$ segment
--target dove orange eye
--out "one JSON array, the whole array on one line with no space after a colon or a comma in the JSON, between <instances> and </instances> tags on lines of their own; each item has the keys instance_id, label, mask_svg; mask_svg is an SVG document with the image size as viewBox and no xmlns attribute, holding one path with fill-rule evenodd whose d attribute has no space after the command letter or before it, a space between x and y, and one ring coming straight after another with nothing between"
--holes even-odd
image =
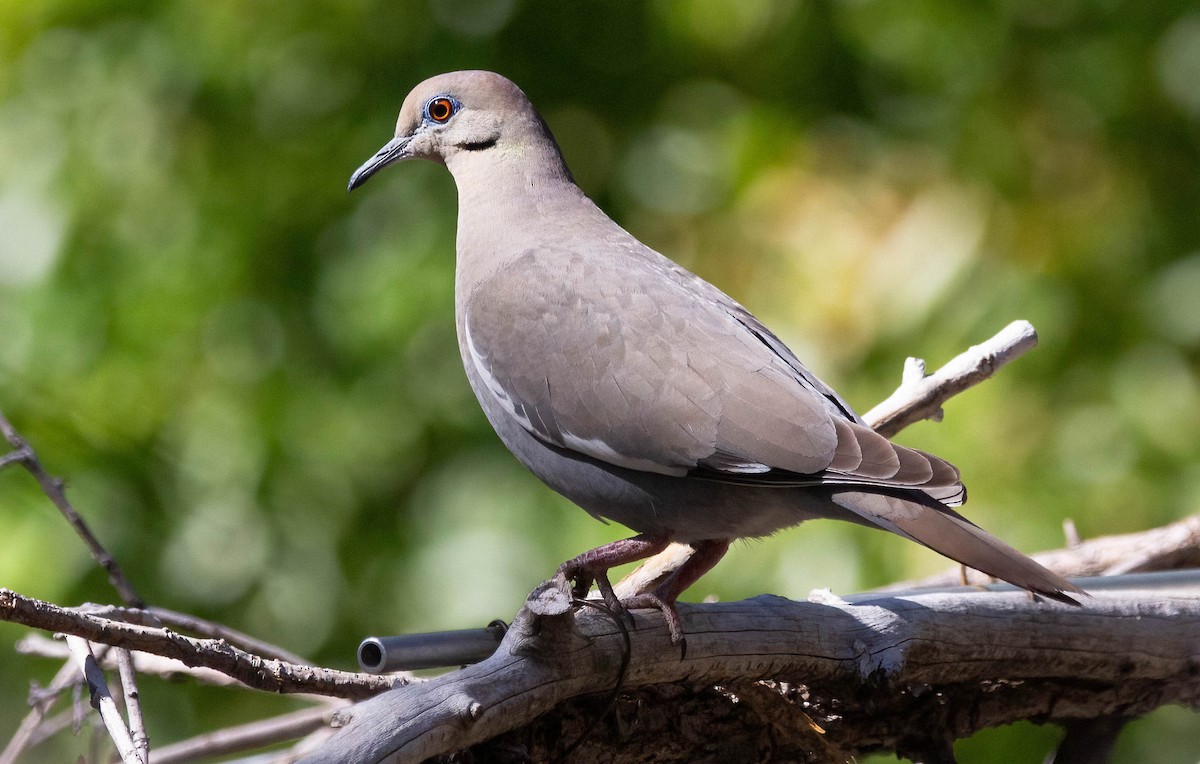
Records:
<instances>
[{"instance_id":1,"label":"dove orange eye","mask_svg":"<svg viewBox=\"0 0 1200 764\"><path fill-rule=\"evenodd\" d=\"M456 103L447 97L439 97L431 100L426 106L426 113L429 119L440 124L447 122L454 113L456 109Z\"/></svg>"}]
</instances>

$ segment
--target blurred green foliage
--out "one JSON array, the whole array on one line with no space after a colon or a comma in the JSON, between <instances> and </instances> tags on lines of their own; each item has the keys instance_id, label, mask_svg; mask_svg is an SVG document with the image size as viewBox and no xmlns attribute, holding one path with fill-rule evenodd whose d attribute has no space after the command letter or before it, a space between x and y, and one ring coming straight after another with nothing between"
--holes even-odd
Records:
<instances>
[{"instance_id":1,"label":"blurred green foliage","mask_svg":"<svg viewBox=\"0 0 1200 764\"><path fill-rule=\"evenodd\" d=\"M1200 508L1200 11L1189 1L1064 0L773 2L532 3L507 0L208 2L0 1L0 407L27 436L150 602L217 618L328 664L351 667L354 645L364 634L466 627L509 616L559 561L626 531L597 523L536 483L497 444L464 382L452 330L454 186L444 169L418 163L390 169L351 197L344 190L349 173L388 139L402 97L424 77L453 68L493 68L519 82L544 113L584 189L631 231L733 294L778 331L814 369L864 411L894 388L908 353L938 364L1019 317L1039 328L1042 347L985 385L949 403L945 423L916 425L901 438L960 464L971 490L970 516L1026 551L1059 545L1065 516L1086 536L1150 528ZM738 547L689 596L803 595L816 586L848 591L942 568L943 559L884 534L822 522ZM63 604L114 600L101 573L25 473L0 471L0 585ZM146 683L149 723L155 743L283 709L285 701L236 692ZM1163 712L1121 741L1119 761L1195 761L1200 752L1195 715ZM16 728L30 677L45 681L56 666L12 653L22 629L0 624L0 739ZM964 761L1040 756L1054 734L1020 725L963 742ZM61 761L87 743L65 739L40 748L31 760Z\"/></svg>"}]
</instances>

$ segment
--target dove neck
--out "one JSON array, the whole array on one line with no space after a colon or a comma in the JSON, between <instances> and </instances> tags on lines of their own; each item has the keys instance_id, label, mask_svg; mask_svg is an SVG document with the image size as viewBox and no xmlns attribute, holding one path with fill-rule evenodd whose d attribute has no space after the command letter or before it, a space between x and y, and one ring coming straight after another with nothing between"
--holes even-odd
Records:
<instances>
[{"instance_id":1,"label":"dove neck","mask_svg":"<svg viewBox=\"0 0 1200 764\"><path fill-rule=\"evenodd\" d=\"M457 280L460 296L468 297L478 285L507 264L536 248L548 246L577 246L579 239L597 227L615 226L575 184L555 145L547 141L509 147L499 144L476 155L464 152L447 161L458 188L459 205L457 235Z\"/></svg>"}]
</instances>

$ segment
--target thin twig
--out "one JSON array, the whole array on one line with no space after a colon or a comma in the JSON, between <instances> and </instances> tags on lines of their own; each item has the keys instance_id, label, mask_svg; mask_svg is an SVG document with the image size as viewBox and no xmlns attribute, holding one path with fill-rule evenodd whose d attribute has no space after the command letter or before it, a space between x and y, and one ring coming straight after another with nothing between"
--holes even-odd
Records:
<instances>
[{"instance_id":1,"label":"thin twig","mask_svg":"<svg viewBox=\"0 0 1200 764\"><path fill-rule=\"evenodd\" d=\"M97 662L86 639L73 635L67 635L66 640L88 685L91 705L99 712L120 757L125 764L147 764L139 756L106 682L104 675Z\"/></svg>"},{"instance_id":2,"label":"thin twig","mask_svg":"<svg viewBox=\"0 0 1200 764\"><path fill-rule=\"evenodd\" d=\"M1062 523L1065 542L1068 548L1076 546L1080 544L1082 539L1072 518L1064 518Z\"/></svg>"},{"instance_id":3,"label":"thin twig","mask_svg":"<svg viewBox=\"0 0 1200 764\"><path fill-rule=\"evenodd\" d=\"M993 376L1000 368L1036 346L1038 338L1033 326L1027 321L1019 320L1011 323L990 339L967 350L947 363L936 372L928 376L924 375L924 362L911 357L906 363L901 385L892 395L869 411L864 417L865 421L881 434L890 437L909 425L924 419L941 420L941 405L951 397Z\"/></svg>"},{"instance_id":4,"label":"thin twig","mask_svg":"<svg viewBox=\"0 0 1200 764\"><path fill-rule=\"evenodd\" d=\"M247 652L299 665L311 665L311 662L283 648L252 636L228 626L189 614L154 606L141 609L107 605L84 604L75 610L102 617L152 627L170 627L187 631L206 638L223 640Z\"/></svg>"},{"instance_id":5,"label":"thin twig","mask_svg":"<svg viewBox=\"0 0 1200 764\"><path fill-rule=\"evenodd\" d=\"M36 479L44 493L56 506L87 546L93 558L107 572L109 580L125 604L131 607L144 608L146 603L136 592L116 561L99 541L78 512L66 498L63 482L47 473L30 445L0 411L0 433L14 449L0 461L0 468L19 463Z\"/></svg>"},{"instance_id":6,"label":"thin twig","mask_svg":"<svg viewBox=\"0 0 1200 764\"><path fill-rule=\"evenodd\" d=\"M215 686L243 686L242 683L218 671L202 667L190 667L177 660L139 651L130 651L135 671L140 674L171 680L186 676L204 684ZM39 633L30 633L19 639L15 649L19 654L47 658L67 658L69 653L61 641L46 637ZM118 668L111 652L103 657L96 650L98 663L107 670L117 670Z\"/></svg>"},{"instance_id":7,"label":"thin twig","mask_svg":"<svg viewBox=\"0 0 1200 764\"><path fill-rule=\"evenodd\" d=\"M355 699L367 697L408 682L408 678L396 676L385 677L332 670L268 659L248 653L221 640L192 638L164 629L125 623L65 608L0 588L0 619L19 623L49 631L75 635L89 640L177 659L190 666L203 666L220 671L253 688L276 693L311 693Z\"/></svg>"},{"instance_id":8,"label":"thin twig","mask_svg":"<svg viewBox=\"0 0 1200 764\"><path fill-rule=\"evenodd\" d=\"M325 744L338 731L336 726L325 726L314 731L296 743L276 761L271 762L271 764L293 764L300 761L305 757Z\"/></svg>"},{"instance_id":9,"label":"thin twig","mask_svg":"<svg viewBox=\"0 0 1200 764\"><path fill-rule=\"evenodd\" d=\"M30 738L26 747L33 748L48 739L74 726L75 722L75 710L73 707L42 720ZM77 669L72 665L73 674L78 674Z\"/></svg>"},{"instance_id":10,"label":"thin twig","mask_svg":"<svg viewBox=\"0 0 1200 764\"><path fill-rule=\"evenodd\" d=\"M265 657L299 665L312 665L311 661L284 648L252 636L231 627L190 614L150 605L146 610L164 625L188 631L203 637L223 640L248 652Z\"/></svg>"},{"instance_id":11,"label":"thin twig","mask_svg":"<svg viewBox=\"0 0 1200 764\"><path fill-rule=\"evenodd\" d=\"M136 676L130 651L123 648L115 648L114 650L129 723L129 729L135 751L139 759L145 764L149 763L149 740L141 710Z\"/></svg>"},{"instance_id":12,"label":"thin twig","mask_svg":"<svg viewBox=\"0 0 1200 764\"><path fill-rule=\"evenodd\" d=\"M326 725L337 710L348 705L347 701L326 696L298 694L294 697L312 700L318 707L236 727L219 730L166 746L156 748L153 755L154 764L189 761L254 749L302 737L311 732L332 733ZM131 654L133 668L140 674L159 676L168 680L183 674L210 684L245 686L214 669L189 667L177 660L134 650ZM0 764L14 764L21 751L61 732L72 724L72 711L46 718L44 711L33 717L33 712L21 725L19 749L0 754ZM20 654L52 658L70 658L70 651L62 641L30 633L17 642L17 650ZM38 707L47 710L63 688L78 683L78 670L70 660L63 668L63 678L38 693ZM116 648L103 655L97 649L95 658L103 669L117 669ZM298 743L288 754L289 762L303 754ZM131 717L131 733L136 745L138 736ZM314 748L321 741L313 740L306 749ZM303 719L312 719L311 724L304 724ZM271 759L276 764L283 760Z\"/></svg>"},{"instance_id":13,"label":"thin twig","mask_svg":"<svg viewBox=\"0 0 1200 764\"><path fill-rule=\"evenodd\" d=\"M251 750L299 738L328 725L338 709L345 707L345 703L337 702L199 735L155 750L154 764L176 764Z\"/></svg>"},{"instance_id":14,"label":"thin twig","mask_svg":"<svg viewBox=\"0 0 1200 764\"><path fill-rule=\"evenodd\" d=\"M14 764L25 748L35 742L35 734L47 714L62 691L78 683L78 670L68 656L61 656L67 658L67 662L63 665L48 686L33 693L30 701L31 709L22 720L16 731L0 755L0 764Z\"/></svg>"},{"instance_id":15,"label":"thin twig","mask_svg":"<svg viewBox=\"0 0 1200 764\"><path fill-rule=\"evenodd\" d=\"M652 591L691 556L694 551L692 547L680 542L672 542L662 551L645 561L615 584L614 591L620 599L625 599L640 594Z\"/></svg>"}]
</instances>

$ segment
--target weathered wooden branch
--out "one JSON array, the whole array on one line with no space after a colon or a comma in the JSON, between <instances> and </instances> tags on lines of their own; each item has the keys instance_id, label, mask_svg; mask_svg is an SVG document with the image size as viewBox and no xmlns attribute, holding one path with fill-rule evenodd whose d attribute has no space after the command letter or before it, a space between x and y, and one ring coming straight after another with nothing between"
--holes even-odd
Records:
<instances>
[{"instance_id":1,"label":"weathered wooden branch","mask_svg":"<svg viewBox=\"0 0 1200 764\"><path fill-rule=\"evenodd\" d=\"M131 652L122 648L114 648L122 692L129 722L129 731L137 761L141 764L149 764L149 739L141 709L139 692ZM95 655L92 661L96 661Z\"/></svg>"},{"instance_id":2,"label":"weathered wooden branch","mask_svg":"<svg viewBox=\"0 0 1200 764\"><path fill-rule=\"evenodd\" d=\"M940 420L942 416L942 404L955 395L991 377L1003 366L1019 357L1037 345L1037 333L1028 321L1019 320L1012 322L989 340L972 347L957 356L931 375L925 376L925 362L917 358L907 359L899 388L890 396L867 413L864 418L875 430L889 437L911 424L924 419Z\"/></svg>"},{"instance_id":3,"label":"weathered wooden branch","mask_svg":"<svg viewBox=\"0 0 1200 764\"><path fill-rule=\"evenodd\" d=\"M22 751L35 739L53 702L63 690L77 683L79 672L73 660L69 659L68 651L68 660L59 670L50 683L44 688L39 688L37 693L31 692L29 704L31 708L0 754L0 764L15 764Z\"/></svg>"},{"instance_id":4,"label":"weathered wooden branch","mask_svg":"<svg viewBox=\"0 0 1200 764\"><path fill-rule=\"evenodd\" d=\"M226 674L210 668L189 666L177 660L139 651L130 651L132 666L137 673L177 682L187 677L200 683L215 686L236 687L245 685ZM19 654L46 658L63 659L69 658L69 651L64 642L36 633L30 633L21 638L14 647ZM96 659L105 671L118 671L118 666L113 651L97 652ZM38 691L45 694L51 688L42 688Z\"/></svg>"},{"instance_id":5,"label":"weathered wooden branch","mask_svg":"<svg viewBox=\"0 0 1200 764\"><path fill-rule=\"evenodd\" d=\"M631 660L621 688L632 697L616 708L623 729L592 736L574 756L580 761L642 762L641 739L653 740L654 762L688 761L707 756L730 739L726 733L688 735L686 714L704 706L704 718L737 729L742 739L770 733L776 755L808 751L802 760L832 761L876 749L928 752L975 730L1020 719L1051 721L1136 716L1166 703L1200 704L1200 573L1159 573L1080 581L1094 596L1080 609L1039 601L1008 586L871 594L798 603L767 595L736 603L680 605L687 640L686 655L671 645L659 615L638 610L637 627L629 633ZM475 753L488 761L552 760L582 731L584 719L606 711L596 697L613 688L625 648L624 636L609 618L589 610L540 617L522 610L494 657L479 664L359 703L340 713L343 728L305 762L416 762L495 740ZM661 705L668 694L674 726L646 711L651 723L642 725L636 701ZM530 724L553 710L555 717L544 725ZM512 738L496 738L521 728Z\"/></svg>"},{"instance_id":6,"label":"weathered wooden branch","mask_svg":"<svg viewBox=\"0 0 1200 764\"><path fill-rule=\"evenodd\" d=\"M24 596L0 587L0 619L15 622L49 631L78 636L91 641L176 659L189 666L201 666L218 670L253 688L280 693L314 692L353 699L366 697L409 680L398 676L384 677L346 672L264 658L248 653L221 640L192 638L164 629L126 623L66 608Z\"/></svg>"},{"instance_id":7,"label":"weathered wooden branch","mask_svg":"<svg viewBox=\"0 0 1200 764\"><path fill-rule=\"evenodd\" d=\"M66 640L79 670L84 677L88 688L92 707L98 711L117 749L118 754L124 764L147 764L136 747L128 727L122 717L109 688L103 672L99 667L88 641L77 636L67 635Z\"/></svg>"},{"instance_id":8,"label":"weathered wooden branch","mask_svg":"<svg viewBox=\"0 0 1200 764\"><path fill-rule=\"evenodd\" d=\"M178 764L246 751L288 741L314 732L326 730L341 704L335 702L229 728L218 730L165 746L157 748L154 753L153 764Z\"/></svg>"},{"instance_id":9,"label":"weathered wooden branch","mask_svg":"<svg viewBox=\"0 0 1200 764\"><path fill-rule=\"evenodd\" d=\"M63 481L49 474L38 459L33 448L16 430L6 417L0 412L0 434L14 450L0 456L0 468L19 463L36 479L44 494L51 500L87 547L93 558L107 573L110 583L118 593L126 605L137 608L144 607L145 603L137 593L115 559L100 542L80 514L66 497Z\"/></svg>"}]
</instances>

